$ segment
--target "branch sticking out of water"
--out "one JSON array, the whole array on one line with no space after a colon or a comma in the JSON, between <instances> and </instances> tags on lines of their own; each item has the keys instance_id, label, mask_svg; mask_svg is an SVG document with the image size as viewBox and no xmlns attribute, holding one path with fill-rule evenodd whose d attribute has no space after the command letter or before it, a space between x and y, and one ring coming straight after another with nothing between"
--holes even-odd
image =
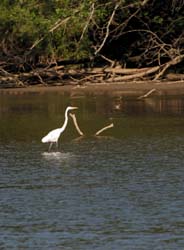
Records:
<instances>
[{"instance_id":1,"label":"branch sticking out of water","mask_svg":"<svg viewBox=\"0 0 184 250\"><path fill-rule=\"evenodd\" d=\"M144 95L138 97L138 99L141 99L146 98L152 94L152 93L156 91L155 87L154 89L152 89L149 91Z\"/></svg>"},{"instance_id":2,"label":"branch sticking out of water","mask_svg":"<svg viewBox=\"0 0 184 250\"><path fill-rule=\"evenodd\" d=\"M70 113L70 115L72 118L76 129L80 136L81 135L82 136L83 135L85 134L80 130L80 129L78 125L77 120L75 114Z\"/></svg>"},{"instance_id":3,"label":"branch sticking out of water","mask_svg":"<svg viewBox=\"0 0 184 250\"><path fill-rule=\"evenodd\" d=\"M114 125L112 122L110 125L106 126L98 131L97 131L95 135L96 135L96 136L100 134L104 131L115 126Z\"/></svg>"},{"instance_id":4,"label":"branch sticking out of water","mask_svg":"<svg viewBox=\"0 0 184 250\"><path fill-rule=\"evenodd\" d=\"M84 134L79 127L77 121L75 114L70 113L71 118L72 117L74 124L75 127L80 136L83 136ZM100 135L102 132L110 128L114 127L114 124L112 123L109 125L104 127L96 132L95 135L96 136Z\"/></svg>"}]
</instances>

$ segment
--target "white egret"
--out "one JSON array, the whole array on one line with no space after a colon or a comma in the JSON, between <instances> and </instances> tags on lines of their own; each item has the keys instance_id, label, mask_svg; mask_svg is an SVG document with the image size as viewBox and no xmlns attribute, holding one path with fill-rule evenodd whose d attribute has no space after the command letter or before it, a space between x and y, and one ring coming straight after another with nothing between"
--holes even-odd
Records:
<instances>
[{"instance_id":1,"label":"white egret","mask_svg":"<svg viewBox=\"0 0 184 250\"><path fill-rule=\"evenodd\" d=\"M54 142L55 143L57 148L58 146L58 140L61 134L66 128L68 121L68 112L71 110L78 109L78 107L74 107L70 106L66 108L65 113L65 120L63 126L60 128L55 129L51 131L45 136L41 139L42 143L50 143L49 150L48 150L49 152Z\"/></svg>"}]
</instances>

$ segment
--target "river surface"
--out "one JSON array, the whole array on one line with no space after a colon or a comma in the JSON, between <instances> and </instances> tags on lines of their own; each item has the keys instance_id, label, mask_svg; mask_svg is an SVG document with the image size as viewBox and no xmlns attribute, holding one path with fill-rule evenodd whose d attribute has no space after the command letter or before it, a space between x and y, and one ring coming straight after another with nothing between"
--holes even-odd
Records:
<instances>
[{"instance_id":1,"label":"river surface","mask_svg":"<svg viewBox=\"0 0 184 250\"><path fill-rule=\"evenodd\" d=\"M168 99L160 98L140 100L106 96L74 96L58 93L26 93L22 94L0 94L0 249L5 250L13 249L18 250L28 249L43 250L93 250L179 250L184 248L184 104L184 99L172 98ZM62 125L64 118L64 111L67 105L74 105L80 108L75 112L80 129L84 132L85 136L80 137L74 127L71 118L66 130L59 140L59 149L54 148L48 153L48 145L42 144L41 139L50 130ZM114 122L114 127L105 131L98 137L93 136L99 129Z\"/></svg>"}]
</instances>

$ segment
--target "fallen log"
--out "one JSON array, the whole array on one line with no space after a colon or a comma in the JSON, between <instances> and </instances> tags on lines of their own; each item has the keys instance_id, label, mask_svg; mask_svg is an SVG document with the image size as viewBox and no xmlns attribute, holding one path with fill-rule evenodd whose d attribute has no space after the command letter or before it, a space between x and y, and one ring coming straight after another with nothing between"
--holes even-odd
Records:
<instances>
[{"instance_id":1,"label":"fallen log","mask_svg":"<svg viewBox=\"0 0 184 250\"><path fill-rule=\"evenodd\" d=\"M139 68L141 69L137 68L118 68L120 67L114 68L108 68L110 67L106 68L105 67L104 72L108 73L124 75L130 75L146 72L148 71L153 68Z\"/></svg>"},{"instance_id":2,"label":"fallen log","mask_svg":"<svg viewBox=\"0 0 184 250\"><path fill-rule=\"evenodd\" d=\"M122 76L116 77L114 76L110 78L107 80L108 82L111 81L126 81L135 79L144 77L149 75L158 71L160 67L159 66L155 66L155 67L148 68L143 71L136 73L137 74L133 74Z\"/></svg>"},{"instance_id":3,"label":"fallen log","mask_svg":"<svg viewBox=\"0 0 184 250\"><path fill-rule=\"evenodd\" d=\"M184 74L170 73L169 72L166 76L166 79L173 81L177 81L184 80Z\"/></svg>"},{"instance_id":4,"label":"fallen log","mask_svg":"<svg viewBox=\"0 0 184 250\"><path fill-rule=\"evenodd\" d=\"M182 62L184 58L184 54L182 55L176 56L175 58L166 63L159 67L162 69L155 77L154 80L158 80L165 72L169 67L177 64L181 62L181 60Z\"/></svg>"},{"instance_id":5,"label":"fallen log","mask_svg":"<svg viewBox=\"0 0 184 250\"><path fill-rule=\"evenodd\" d=\"M71 80L77 84L88 82L94 83L95 82L116 82L131 81L139 79L145 80L146 79L152 79L156 80L163 76L166 70L171 66L181 62L184 58L184 54L176 57L168 62L162 65L158 66L142 68L121 68L121 66L111 67L106 67L84 68L82 69L66 68L62 65L58 65L56 64L51 67L50 66L43 68L37 68L28 72L13 73L4 69L4 67L0 66L0 86L5 85L13 82L13 85L21 86L25 85L40 84L52 84L59 80L63 84L71 81ZM184 80L184 74L168 74L165 79L174 80Z\"/></svg>"}]
</instances>

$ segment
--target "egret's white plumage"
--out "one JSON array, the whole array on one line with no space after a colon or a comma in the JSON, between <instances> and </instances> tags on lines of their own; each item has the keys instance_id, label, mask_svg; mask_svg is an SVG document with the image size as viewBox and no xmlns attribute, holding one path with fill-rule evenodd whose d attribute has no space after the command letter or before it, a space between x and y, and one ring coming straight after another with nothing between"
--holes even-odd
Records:
<instances>
[{"instance_id":1,"label":"egret's white plumage","mask_svg":"<svg viewBox=\"0 0 184 250\"><path fill-rule=\"evenodd\" d=\"M63 126L60 128L55 129L51 131L45 136L41 139L42 143L50 143L49 150L51 149L53 143L56 143L56 146L58 146L58 140L61 134L66 128L68 121L68 112L71 110L77 109L79 108L70 106L66 108L65 113L65 120Z\"/></svg>"}]
</instances>

